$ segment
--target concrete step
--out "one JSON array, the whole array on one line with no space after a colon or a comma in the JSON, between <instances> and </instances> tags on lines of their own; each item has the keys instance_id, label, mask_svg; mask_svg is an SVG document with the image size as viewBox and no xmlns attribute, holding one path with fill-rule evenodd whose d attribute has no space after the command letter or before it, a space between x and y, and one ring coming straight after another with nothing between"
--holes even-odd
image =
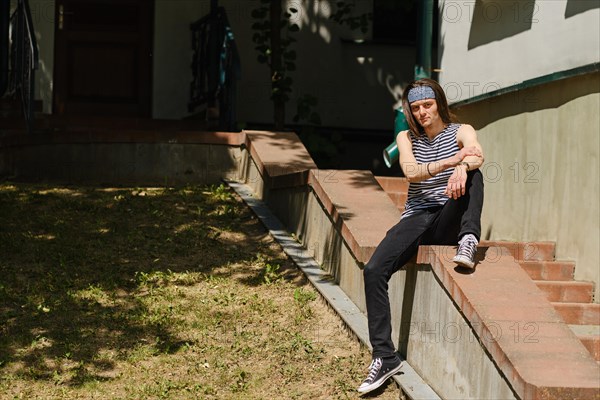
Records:
<instances>
[{"instance_id":1,"label":"concrete step","mask_svg":"<svg viewBox=\"0 0 600 400\"><path fill-rule=\"evenodd\" d=\"M598 378L600 371L598 364L590 352L569 326L565 324L546 298L546 294L535 285L547 285L548 281L533 281L514 259L506 248L487 248L479 246L476 258L478 262L475 271L466 273L457 267L446 255L453 252L454 247L442 246L420 246L416 264L429 264L439 280L475 331L481 342L503 373L518 398L527 399L572 398L596 398L598 393ZM562 285L581 284L578 282L557 282ZM484 340L493 336L495 340Z\"/></svg>"},{"instance_id":2,"label":"concrete step","mask_svg":"<svg viewBox=\"0 0 600 400\"><path fill-rule=\"evenodd\" d=\"M553 302L552 304L556 310L567 324L580 325L600 325L600 304L596 303L579 303L557 302Z\"/></svg>"},{"instance_id":3,"label":"concrete step","mask_svg":"<svg viewBox=\"0 0 600 400\"><path fill-rule=\"evenodd\" d=\"M376 176L375 178L384 191L388 193L397 193L402 192L407 193L409 184L406 178L400 177L390 177Z\"/></svg>"},{"instance_id":4,"label":"concrete step","mask_svg":"<svg viewBox=\"0 0 600 400\"><path fill-rule=\"evenodd\" d=\"M519 263L521 266L533 280L564 281L572 281L574 276L575 262L544 261L520 261Z\"/></svg>"},{"instance_id":5,"label":"concrete step","mask_svg":"<svg viewBox=\"0 0 600 400\"><path fill-rule=\"evenodd\" d=\"M600 362L600 335L583 335L578 337L586 348L592 355L596 361Z\"/></svg>"},{"instance_id":6,"label":"concrete step","mask_svg":"<svg viewBox=\"0 0 600 400\"><path fill-rule=\"evenodd\" d=\"M375 178L378 183L381 187L387 194L400 212L403 212L407 197L408 191L408 182L406 178L392 177L386 177L376 176Z\"/></svg>"},{"instance_id":7,"label":"concrete step","mask_svg":"<svg viewBox=\"0 0 600 400\"><path fill-rule=\"evenodd\" d=\"M310 171L309 178L309 184L348 246L358 261L367 262L389 229L399 221L400 213L395 205L391 202L387 193L383 191L370 171L348 170L319 170L315 169Z\"/></svg>"},{"instance_id":8,"label":"concrete step","mask_svg":"<svg viewBox=\"0 0 600 400\"><path fill-rule=\"evenodd\" d=\"M479 244L486 247L505 247L517 261L555 261L555 242L522 242L500 241L481 240Z\"/></svg>"},{"instance_id":9,"label":"concrete step","mask_svg":"<svg viewBox=\"0 0 600 400\"><path fill-rule=\"evenodd\" d=\"M586 303L591 303L593 298L593 284L589 282L565 281L548 281L534 280L536 284L544 293L550 302Z\"/></svg>"},{"instance_id":10,"label":"concrete step","mask_svg":"<svg viewBox=\"0 0 600 400\"><path fill-rule=\"evenodd\" d=\"M591 354L596 361L600 361L600 325L568 325L571 329L581 341L582 343Z\"/></svg>"},{"instance_id":11,"label":"concrete step","mask_svg":"<svg viewBox=\"0 0 600 400\"><path fill-rule=\"evenodd\" d=\"M401 193L387 192L387 193L390 198L394 203L398 209L399 211L403 212L405 206L407 195L406 193Z\"/></svg>"}]
</instances>

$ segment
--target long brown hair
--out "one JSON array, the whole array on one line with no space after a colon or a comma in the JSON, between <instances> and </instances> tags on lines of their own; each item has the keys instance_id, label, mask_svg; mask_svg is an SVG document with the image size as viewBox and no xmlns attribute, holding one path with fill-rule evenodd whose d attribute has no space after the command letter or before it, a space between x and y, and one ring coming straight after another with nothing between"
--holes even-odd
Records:
<instances>
[{"instance_id":1,"label":"long brown hair","mask_svg":"<svg viewBox=\"0 0 600 400\"><path fill-rule=\"evenodd\" d=\"M443 122L447 124L454 122L459 122L455 115L450 112L445 94L442 88L434 79L424 78L411 83L404 89L402 97L402 103L403 111L411 131L418 135L424 135L425 133L424 129L418 122L413 115L408 100L408 94L411 88L421 86L428 86L432 88L435 94L438 112Z\"/></svg>"}]
</instances>

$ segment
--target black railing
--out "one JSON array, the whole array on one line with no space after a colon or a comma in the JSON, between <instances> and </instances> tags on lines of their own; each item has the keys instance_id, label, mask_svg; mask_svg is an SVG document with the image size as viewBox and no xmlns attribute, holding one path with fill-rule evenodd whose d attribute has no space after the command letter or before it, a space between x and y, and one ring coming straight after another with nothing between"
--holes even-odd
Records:
<instances>
[{"instance_id":1,"label":"black railing","mask_svg":"<svg viewBox=\"0 0 600 400\"><path fill-rule=\"evenodd\" d=\"M10 0L0 0L0 98L4 95L8 87L9 59L9 36L10 14Z\"/></svg>"},{"instance_id":2,"label":"black railing","mask_svg":"<svg viewBox=\"0 0 600 400\"><path fill-rule=\"evenodd\" d=\"M18 0L16 9L11 17L10 24L10 43L11 41L10 63L9 91L19 95L26 123L27 130L32 133L33 129L35 116L34 111L34 97L35 71L38 67L38 50L29 5L27 0Z\"/></svg>"},{"instance_id":3,"label":"black railing","mask_svg":"<svg viewBox=\"0 0 600 400\"><path fill-rule=\"evenodd\" d=\"M229 24L224 7L214 7L210 14L193 23L190 28L192 32L192 47L194 51L192 62L193 81L190 86L190 100L188 104L188 111L192 112L201 106L205 106L206 119L210 122L212 118L217 119L218 114L218 130L236 131L236 83L240 76L240 61L232 30Z\"/></svg>"}]
</instances>

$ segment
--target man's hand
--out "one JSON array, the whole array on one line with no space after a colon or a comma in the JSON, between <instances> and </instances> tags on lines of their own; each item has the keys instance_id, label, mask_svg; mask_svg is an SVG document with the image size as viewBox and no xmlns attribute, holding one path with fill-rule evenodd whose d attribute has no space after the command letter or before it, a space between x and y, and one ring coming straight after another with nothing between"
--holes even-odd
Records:
<instances>
[{"instance_id":1,"label":"man's hand","mask_svg":"<svg viewBox=\"0 0 600 400\"><path fill-rule=\"evenodd\" d=\"M447 196L454 199L458 199L460 197L465 194L466 189L467 173L467 169L465 165L461 164L461 165L456 166L453 172L448 181L447 187L444 193Z\"/></svg>"}]
</instances>

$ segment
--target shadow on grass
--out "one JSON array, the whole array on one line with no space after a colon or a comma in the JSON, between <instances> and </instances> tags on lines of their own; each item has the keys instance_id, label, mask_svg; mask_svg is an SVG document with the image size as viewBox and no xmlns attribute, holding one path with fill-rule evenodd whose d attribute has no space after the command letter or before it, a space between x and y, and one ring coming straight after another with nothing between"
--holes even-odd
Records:
<instances>
[{"instance_id":1,"label":"shadow on grass","mask_svg":"<svg viewBox=\"0 0 600 400\"><path fill-rule=\"evenodd\" d=\"M153 304L155 294L167 283L177 279L177 285L191 285L209 277L225 277L240 272L244 277L238 280L249 285L257 285L265 281L264 271L244 267L257 264L257 256L274 264L285 262L277 251L261 240L267 234L248 209L223 188L135 189L67 188L4 183L0 188L0 370L31 379L56 380L57 374L68 374L65 384L82 385L89 381L110 380L117 361L142 359L144 355L173 354L191 343L179 337L174 328L179 318L168 302Z\"/></svg>"}]
</instances>

